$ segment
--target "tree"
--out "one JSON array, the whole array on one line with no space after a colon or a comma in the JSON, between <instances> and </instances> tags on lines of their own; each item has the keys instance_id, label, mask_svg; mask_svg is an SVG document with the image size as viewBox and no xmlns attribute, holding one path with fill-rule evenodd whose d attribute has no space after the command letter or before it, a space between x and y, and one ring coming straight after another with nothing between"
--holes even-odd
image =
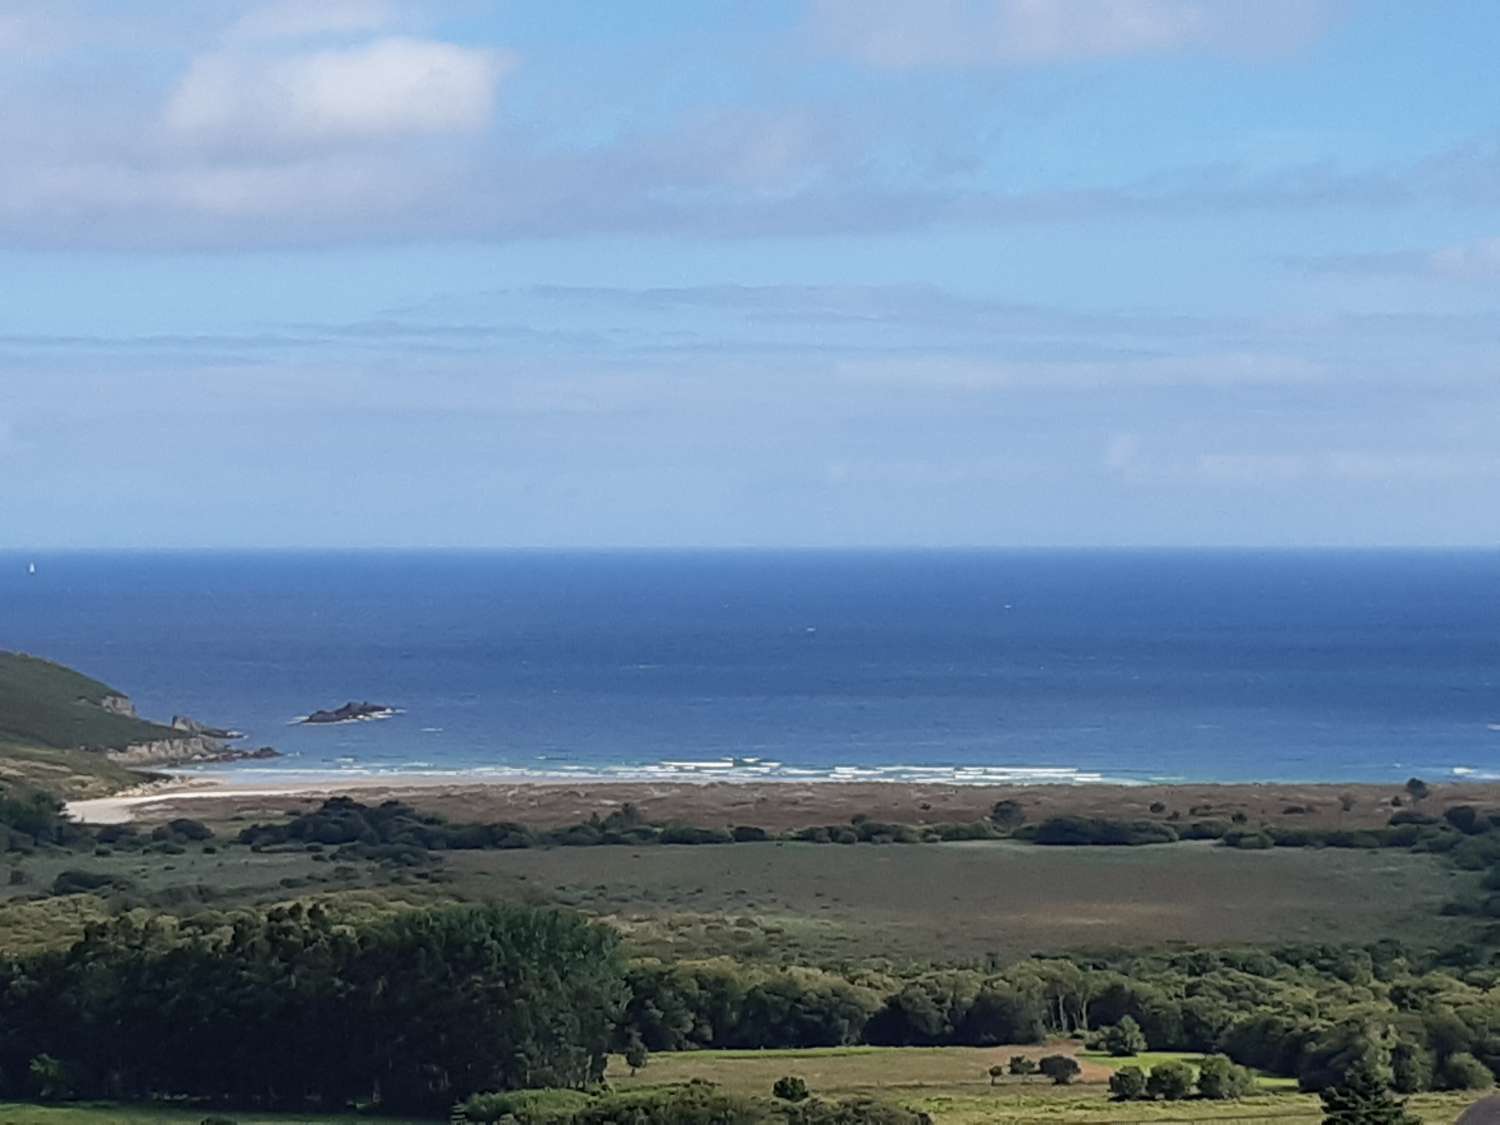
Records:
<instances>
[{"instance_id":1,"label":"tree","mask_svg":"<svg viewBox=\"0 0 1500 1125\"><path fill-rule=\"evenodd\" d=\"M1008 1066L1010 1075L1025 1077L1036 1074L1039 1068L1036 1060L1024 1055L1011 1056Z\"/></svg>"},{"instance_id":2,"label":"tree","mask_svg":"<svg viewBox=\"0 0 1500 1125\"><path fill-rule=\"evenodd\" d=\"M1206 1099L1215 1100L1229 1100L1244 1097L1252 1091L1254 1086L1254 1077L1249 1069L1234 1063L1224 1055L1210 1055L1203 1059L1199 1066L1197 1085L1200 1095Z\"/></svg>"},{"instance_id":3,"label":"tree","mask_svg":"<svg viewBox=\"0 0 1500 1125\"><path fill-rule=\"evenodd\" d=\"M1005 1074L1005 1067L1000 1064L994 1064L988 1068L988 1072L990 1079L990 1085L995 1086Z\"/></svg>"},{"instance_id":4,"label":"tree","mask_svg":"<svg viewBox=\"0 0 1500 1125\"><path fill-rule=\"evenodd\" d=\"M1136 1055L1148 1048L1146 1038L1136 1020L1127 1014L1121 1018L1118 1023L1102 1030L1099 1038L1100 1046L1113 1057L1127 1057Z\"/></svg>"},{"instance_id":5,"label":"tree","mask_svg":"<svg viewBox=\"0 0 1500 1125\"><path fill-rule=\"evenodd\" d=\"M1383 1087L1391 1076L1390 1056L1385 1031L1360 1021L1352 1020L1331 1027L1303 1047L1297 1066L1299 1088L1308 1092L1316 1092L1345 1081L1346 1077L1360 1069L1368 1069Z\"/></svg>"},{"instance_id":6,"label":"tree","mask_svg":"<svg viewBox=\"0 0 1500 1125\"><path fill-rule=\"evenodd\" d=\"M1147 1085L1146 1074L1137 1066L1125 1066L1114 1072L1109 1079L1110 1092L1116 1099L1122 1101L1143 1099L1146 1095Z\"/></svg>"},{"instance_id":7,"label":"tree","mask_svg":"<svg viewBox=\"0 0 1500 1125\"><path fill-rule=\"evenodd\" d=\"M637 1037L633 1036L625 1048L624 1055L625 1060L630 1069L631 1077L635 1076L638 1071L646 1066L649 1060L649 1053L643 1042Z\"/></svg>"},{"instance_id":8,"label":"tree","mask_svg":"<svg viewBox=\"0 0 1500 1125\"><path fill-rule=\"evenodd\" d=\"M1073 1057L1065 1055L1050 1055L1041 1059L1038 1067L1041 1073L1047 1076L1057 1085L1070 1085L1081 1075L1081 1066Z\"/></svg>"},{"instance_id":9,"label":"tree","mask_svg":"<svg viewBox=\"0 0 1500 1125\"><path fill-rule=\"evenodd\" d=\"M1404 788L1414 802L1420 802L1430 795L1430 787L1423 781L1416 777L1411 777L1405 784Z\"/></svg>"},{"instance_id":10,"label":"tree","mask_svg":"<svg viewBox=\"0 0 1500 1125\"><path fill-rule=\"evenodd\" d=\"M774 1083L772 1091L774 1097L781 1100L795 1103L805 1101L810 1095L807 1084L802 1078L794 1076L783 1076Z\"/></svg>"},{"instance_id":11,"label":"tree","mask_svg":"<svg viewBox=\"0 0 1500 1125\"><path fill-rule=\"evenodd\" d=\"M1320 1094L1324 1107L1324 1125L1420 1125L1419 1119L1406 1112L1404 1101L1395 1097L1371 1067L1362 1065L1351 1070L1339 1084L1327 1087Z\"/></svg>"},{"instance_id":12,"label":"tree","mask_svg":"<svg viewBox=\"0 0 1500 1125\"><path fill-rule=\"evenodd\" d=\"M1401 1041L1392 1049L1391 1060L1393 1077L1392 1084L1394 1089L1402 1093L1414 1093L1428 1090L1433 1086L1435 1066L1434 1054L1428 1046Z\"/></svg>"},{"instance_id":13,"label":"tree","mask_svg":"<svg viewBox=\"0 0 1500 1125\"><path fill-rule=\"evenodd\" d=\"M1184 1062L1172 1061L1159 1064L1151 1069L1146 1086L1147 1092L1151 1097L1169 1100L1180 1100L1189 1096L1193 1089L1195 1078L1193 1068Z\"/></svg>"}]
</instances>

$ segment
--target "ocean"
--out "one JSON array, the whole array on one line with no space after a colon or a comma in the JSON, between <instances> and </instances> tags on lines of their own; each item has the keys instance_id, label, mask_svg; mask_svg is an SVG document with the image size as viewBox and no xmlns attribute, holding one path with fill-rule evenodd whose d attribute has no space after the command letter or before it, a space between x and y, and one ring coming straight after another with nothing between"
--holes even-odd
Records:
<instances>
[{"instance_id":1,"label":"ocean","mask_svg":"<svg viewBox=\"0 0 1500 1125\"><path fill-rule=\"evenodd\" d=\"M532 552L0 553L0 645L62 661L128 692L148 718L181 713L246 732L245 746L275 745L283 758L199 769L245 778L330 771L354 774L471 773L511 777L923 779L937 781L1388 781L1500 777L1500 553L1363 551ZM295 725L297 717L354 699L399 708L388 720L320 727Z\"/></svg>"}]
</instances>

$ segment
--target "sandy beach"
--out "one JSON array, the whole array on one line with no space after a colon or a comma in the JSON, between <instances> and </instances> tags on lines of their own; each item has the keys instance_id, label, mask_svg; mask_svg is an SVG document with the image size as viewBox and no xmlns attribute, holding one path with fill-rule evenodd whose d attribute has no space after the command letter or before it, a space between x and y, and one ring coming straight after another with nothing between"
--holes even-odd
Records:
<instances>
[{"instance_id":1,"label":"sandy beach","mask_svg":"<svg viewBox=\"0 0 1500 1125\"><path fill-rule=\"evenodd\" d=\"M330 796L347 794L370 804L396 798L456 820L517 822L542 826L574 823L633 802L649 819L709 825L756 825L774 830L845 821L856 815L915 824L978 820L988 815L995 802L1006 798L1019 802L1030 821L1061 814L1118 817L1230 817L1241 812L1249 822L1292 819L1309 827L1359 827L1385 824L1398 802L1409 801L1398 784L1188 784L1133 786L1102 784L964 785L908 782L750 781L656 782L599 780L522 782L415 774L395 777L305 775L262 784L252 780L191 777L155 782L107 797L70 802L68 809L77 819L94 824L160 820L183 816L215 821L281 814L313 805ZM1500 805L1500 783L1435 784L1420 809L1436 815L1452 804Z\"/></svg>"}]
</instances>

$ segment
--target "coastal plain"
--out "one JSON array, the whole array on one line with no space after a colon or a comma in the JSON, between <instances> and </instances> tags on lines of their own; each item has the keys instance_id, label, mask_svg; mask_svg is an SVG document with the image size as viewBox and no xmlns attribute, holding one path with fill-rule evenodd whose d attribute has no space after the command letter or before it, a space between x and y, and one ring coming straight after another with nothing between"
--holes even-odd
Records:
<instances>
[{"instance_id":1,"label":"coastal plain","mask_svg":"<svg viewBox=\"0 0 1500 1125\"><path fill-rule=\"evenodd\" d=\"M1065 951L1394 939L1424 944L1453 939L1473 922L1439 915L1440 905L1471 887L1476 878L1431 855L1388 849L1294 848L1248 851L1196 841L1138 847L1043 847L1005 840L848 846L779 841L720 845L559 847L446 852L433 870L413 871L331 861L326 854L234 848L175 856L167 866L120 854L94 859L156 902L223 906L332 896L358 912L434 901L505 901L566 906L610 922L638 952L668 958L731 955L769 961L831 963L872 957L957 962ZM368 805L398 799L453 821L512 821L539 828L579 823L633 804L647 820L708 826L755 825L776 833L867 817L917 825L982 820L997 801L1015 800L1029 823L1064 814L1171 822L1210 817L1293 827L1364 827L1385 824L1402 792L1389 786L1072 786L980 787L862 783L482 785L354 785L343 790ZM178 816L200 818L227 840L248 825L314 809L330 790L306 784L282 790L195 788L74 804L76 811L134 818L143 830ZM28 902L25 884L0 889L14 943L82 927L81 915L60 912L69 899ZM1433 788L1423 810L1435 815L1452 803L1500 801L1500 787L1469 784ZM30 886L55 879L63 860L28 859Z\"/></svg>"}]
</instances>

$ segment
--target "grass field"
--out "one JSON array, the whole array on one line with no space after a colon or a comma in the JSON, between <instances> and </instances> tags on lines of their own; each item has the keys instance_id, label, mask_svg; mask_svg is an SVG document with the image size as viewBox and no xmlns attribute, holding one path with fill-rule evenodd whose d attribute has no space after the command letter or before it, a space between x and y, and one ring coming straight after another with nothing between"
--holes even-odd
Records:
<instances>
[{"instance_id":1,"label":"grass field","mask_svg":"<svg viewBox=\"0 0 1500 1125\"><path fill-rule=\"evenodd\" d=\"M1282 1122L1314 1125L1323 1118L1317 1097L1296 1093L1294 1083L1264 1078L1256 1095L1236 1102L1118 1103L1108 1096L1107 1075L1119 1065L1149 1066L1169 1060L1197 1061L1198 1056L1154 1052L1124 1060L1077 1051L1077 1043L1065 1042L1042 1046L977 1048L842 1048L795 1051L706 1051L654 1056L634 1078L621 1058L611 1058L608 1074L615 1088L623 1089L703 1079L740 1093L765 1095L777 1078L791 1073L803 1078L815 1094L832 1097L869 1096L927 1111L938 1125L1015 1125L1019 1123L1200 1122ZM1059 1088L1043 1078L1006 1078L991 1086L987 1068L1020 1053L1035 1058L1052 1053L1076 1054L1084 1070L1082 1083ZM1444 1094L1413 1098L1411 1105L1425 1121L1449 1123L1476 1095Z\"/></svg>"},{"instance_id":2,"label":"grass field","mask_svg":"<svg viewBox=\"0 0 1500 1125\"><path fill-rule=\"evenodd\" d=\"M435 871L391 872L370 863L337 863L305 853L256 853L234 846L207 855L194 846L180 856L42 854L8 861L25 881L11 886L0 870L0 952L67 942L108 907L98 898L36 899L66 867L106 872L130 880L130 901L179 912L329 895L430 903L455 899L555 903L607 918L623 930L637 951L669 956L732 955L766 960L831 962L873 957L946 961L1087 949L1302 941L1365 941L1385 935L1418 943L1458 937L1459 920L1437 917L1438 905L1474 879L1427 856L1395 851L1286 849L1246 852L1194 843L1137 848L1049 848L996 842L922 846L752 845L565 848L448 853Z\"/></svg>"},{"instance_id":3,"label":"grass field","mask_svg":"<svg viewBox=\"0 0 1500 1125\"><path fill-rule=\"evenodd\" d=\"M817 1097L871 1097L929 1112L937 1125L1108 1125L1112 1123L1275 1122L1287 1125L1317 1125L1322 1118L1320 1101L1277 1080L1263 1080L1259 1093L1235 1102L1118 1103L1108 1097L1107 1075L1118 1065L1148 1066L1174 1058L1192 1062L1196 1056L1158 1053L1127 1059L1107 1059L1088 1052L1077 1053L1084 1070L1082 1083L1057 1087L1043 1078L1005 1078L992 1086L987 1068L1016 1054L1076 1053L1077 1043L1063 1042L1042 1046L979 1048L838 1048L803 1050L709 1051L657 1055L634 1077L621 1057L611 1057L607 1076L615 1090L625 1091L704 1079L736 1093L765 1096L777 1078L790 1074L803 1078ZM0 1103L0 1125L197 1125L207 1114L202 1110L99 1104L42 1106ZM223 1115L241 1125L349 1125L375 1119L390 1125L418 1125L411 1119L228 1112ZM1424 1123L1448 1125L1477 1094L1433 1094L1413 1097L1408 1105Z\"/></svg>"},{"instance_id":4,"label":"grass field","mask_svg":"<svg viewBox=\"0 0 1500 1125\"><path fill-rule=\"evenodd\" d=\"M1196 943L1227 945L1262 942L1363 941L1383 935L1419 942L1454 937L1452 920L1437 917L1438 905L1473 879L1427 856L1391 851L1284 849L1250 853L1197 843L1135 848L1049 848L995 842L924 846L750 845L689 847L560 849L499 853L453 853L449 860L456 890L474 894L511 886L616 921L640 948L670 956L709 952L825 960L875 956L945 960L1051 951Z\"/></svg>"}]
</instances>

